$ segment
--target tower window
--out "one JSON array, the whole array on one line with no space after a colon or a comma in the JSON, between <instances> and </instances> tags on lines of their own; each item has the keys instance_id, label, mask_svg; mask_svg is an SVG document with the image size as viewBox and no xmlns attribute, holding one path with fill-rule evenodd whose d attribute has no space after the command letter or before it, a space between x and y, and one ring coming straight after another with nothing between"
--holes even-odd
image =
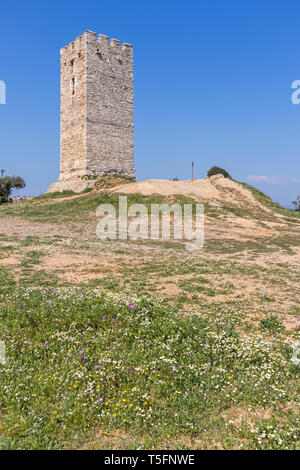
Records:
<instances>
[{"instance_id":1,"label":"tower window","mask_svg":"<svg viewBox=\"0 0 300 470\"><path fill-rule=\"evenodd\" d=\"M70 65L73 73L74 70L74 60L73 58L70 62Z\"/></svg>"},{"instance_id":2,"label":"tower window","mask_svg":"<svg viewBox=\"0 0 300 470\"><path fill-rule=\"evenodd\" d=\"M75 95L75 77L72 77L71 84L72 95Z\"/></svg>"}]
</instances>

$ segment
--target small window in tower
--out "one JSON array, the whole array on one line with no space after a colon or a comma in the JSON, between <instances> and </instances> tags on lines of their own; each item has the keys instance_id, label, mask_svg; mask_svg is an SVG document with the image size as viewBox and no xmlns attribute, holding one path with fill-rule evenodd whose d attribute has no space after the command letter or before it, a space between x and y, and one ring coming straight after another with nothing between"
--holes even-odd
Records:
<instances>
[{"instance_id":1,"label":"small window in tower","mask_svg":"<svg viewBox=\"0 0 300 470\"><path fill-rule=\"evenodd\" d=\"M74 70L74 60L73 58L70 62L70 65L73 73Z\"/></svg>"},{"instance_id":2,"label":"small window in tower","mask_svg":"<svg viewBox=\"0 0 300 470\"><path fill-rule=\"evenodd\" d=\"M75 95L75 77L72 77L71 83L72 95Z\"/></svg>"}]
</instances>

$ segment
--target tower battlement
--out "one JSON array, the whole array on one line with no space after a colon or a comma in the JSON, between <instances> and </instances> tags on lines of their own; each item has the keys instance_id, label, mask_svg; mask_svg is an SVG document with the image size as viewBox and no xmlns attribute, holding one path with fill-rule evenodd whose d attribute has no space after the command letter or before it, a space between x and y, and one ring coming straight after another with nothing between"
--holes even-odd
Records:
<instances>
[{"instance_id":1,"label":"tower battlement","mask_svg":"<svg viewBox=\"0 0 300 470\"><path fill-rule=\"evenodd\" d=\"M123 44L120 40L113 38L110 39L108 36L101 34L97 35L97 34L91 31L86 31L81 35L79 36L73 41L60 50L60 54L62 55L66 54L71 55L89 46L91 48L105 48L109 51L109 48L120 51L123 53L133 54L133 47L131 44L124 42Z\"/></svg>"},{"instance_id":2,"label":"tower battlement","mask_svg":"<svg viewBox=\"0 0 300 470\"><path fill-rule=\"evenodd\" d=\"M61 63L61 101L60 176L58 182L51 186L49 190L57 191L57 184L70 190L72 185L78 188L78 181L86 181L105 174L114 174L134 178L135 176L133 152L134 148L133 135L133 46L113 38L111 39L102 34L98 35L91 31L86 31L60 50Z\"/></svg>"}]
</instances>

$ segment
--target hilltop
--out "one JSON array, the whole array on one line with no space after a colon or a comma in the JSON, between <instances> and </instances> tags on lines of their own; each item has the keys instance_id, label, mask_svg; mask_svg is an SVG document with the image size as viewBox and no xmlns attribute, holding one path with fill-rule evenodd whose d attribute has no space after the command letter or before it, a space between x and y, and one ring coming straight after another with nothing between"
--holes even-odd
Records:
<instances>
[{"instance_id":1,"label":"hilltop","mask_svg":"<svg viewBox=\"0 0 300 470\"><path fill-rule=\"evenodd\" d=\"M238 183L231 179L226 178L222 175L216 175L211 177L207 177L203 179L180 181L175 181L155 179L137 182L132 183L115 187L112 192L128 194L140 194L146 196L157 194L165 196L179 195L192 196L196 199L215 200L227 201L236 204L244 204L248 202L252 204L256 202L251 192Z\"/></svg>"},{"instance_id":2,"label":"hilltop","mask_svg":"<svg viewBox=\"0 0 300 470\"><path fill-rule=\"evenodd\" d=\"M299 257L299 236L300 220L299 213L285 209L258 190L246 184L217 175L212 177L191 181L148 180L137 182L128 182L121 179L105 178L98 182L98 188L78 194L68 191L60 193L50 193L32 200L12 205L4 205L0 207L0 214L7 231L12 224L11 230L29 235L33 233L57 233L75 230L84 231L85 235L91 238L95 237L95 230L97 222L95 215L96 209L100 203L112 203L117 209L119 194L128 195L128 205L135 202L144 203L149 209L152 203L202 203L205 208L205 230L206 249L213 247L225 256L229 252L244 252L256 246L268 245L270 251L275 250L278 256L285 256L287 249L292 250L294 256ZM63 223L63 227L56 225Z\"/></svg>"}]
</instances>

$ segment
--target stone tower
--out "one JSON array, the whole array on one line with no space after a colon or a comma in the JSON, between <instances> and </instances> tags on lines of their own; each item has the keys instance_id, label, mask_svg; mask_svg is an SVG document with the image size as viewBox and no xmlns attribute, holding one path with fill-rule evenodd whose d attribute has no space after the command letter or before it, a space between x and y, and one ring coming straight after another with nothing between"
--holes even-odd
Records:
<instances>
[{"instance_id":1,"label":"stone tower","mask_svg":"<svg viewBox=\"0 0 300 470\"><path fill-rule=\"evenodd\" d=\"M48 191L61 191L67 189L80 191L93 183L97 176L108 174L114 174L134 178L135 174L133 153L134 149L133 132L133 50L132 46L126 43L121 44L119 40L113 39L109 40L107 36L101 35L97 36L95 32L87 31L61 50L61 118L60 141L60 176L58 182L51 185Z\"/></svg>"}]
</instances>

